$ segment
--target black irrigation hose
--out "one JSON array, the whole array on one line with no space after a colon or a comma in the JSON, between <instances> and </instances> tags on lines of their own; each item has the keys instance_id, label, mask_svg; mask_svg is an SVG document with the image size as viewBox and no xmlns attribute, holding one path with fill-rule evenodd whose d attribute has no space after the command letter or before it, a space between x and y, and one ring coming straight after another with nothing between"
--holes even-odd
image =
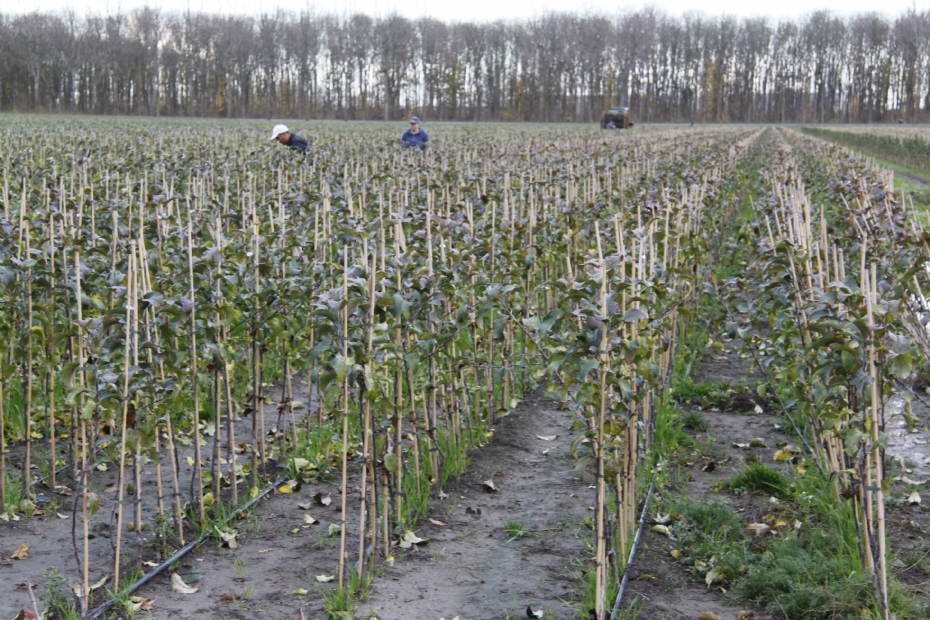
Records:
<instances>
[{"instance_id":1,"label":"black irrigation hose","mask_svg":"<svg viewBox=\"0 0 930 620\"><path fill-rule=\"evenodd\" d=\"M189 543L184 547L177 551L169 558L142 577L124 593L119 593L83 617L87 620L93 620L109 610L121 596L127 596L132 594L172 564L176 562L192 550L202 544L204 540L213 535L212 529L205 532L195 540ZM240 513L250 508L272 491L288 481L288 477L283 477L266 487L262 492L245 504L237 509L218 525L223 526L234 518Z\"/></svg>"},{"instance_id":2,"label":"black irrigation hose","mask_svg":"<svg viewBox=\"0 0 930 620\"><path fill-rule=\"evenodd\" d=\"M640 523L631 548L629 557L624 572L611 615L609 620L617 620L623 596L628 580L629 573L633 562L648 514L655 487L657 472L657 468L653 474L652 480L641 516Z\"/></svg>"}]
</instances>

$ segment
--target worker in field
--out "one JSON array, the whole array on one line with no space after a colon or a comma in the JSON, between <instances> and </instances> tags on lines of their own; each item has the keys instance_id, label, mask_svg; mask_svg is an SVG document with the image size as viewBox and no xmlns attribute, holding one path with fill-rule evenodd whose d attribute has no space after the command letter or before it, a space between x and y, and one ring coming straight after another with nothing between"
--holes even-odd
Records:
<instances>
[{"instance_id":1,"label":"worker in field","mask_svg":"<svg viewBox=\"0 0 930 620\"><path fill-rule=\"evenodd\" d=\"M430 139L426 131L420 127L420 120L416 115L410 118L410 127L406 130L402 136L402 141L405 148L418 148L425 151L426 146Z\"/></svg>"},{"instance_id":2,"label":"worker in field","mask_svg":"<svg viewBox=\"0 0 930 620\"><path fill-rule=\"evenodd\" d=\"M280 143L285 145L292 149L305 153L308 152L308 144L306 140L295 134L289 131L288 127L282 124L279 124L274 126L270 140L277 139Z\"/></svg>"}]
</instances>

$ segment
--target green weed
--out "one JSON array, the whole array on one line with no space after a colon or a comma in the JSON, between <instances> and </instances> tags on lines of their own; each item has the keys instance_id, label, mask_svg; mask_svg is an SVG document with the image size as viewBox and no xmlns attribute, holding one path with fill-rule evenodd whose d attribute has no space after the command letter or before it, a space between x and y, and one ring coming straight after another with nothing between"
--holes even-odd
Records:
<instances>
[{"instance_id":1,"label":"green weed","mask_svg":"<svg viewBox=\"0 0 930 620\"><path fill-rule=\"evenodd\" d=\"M698 432L706 432L710 427L709 423L700 412L691 410L683 413L681 417L681 423L684 428Z\"/></svg>"},{"instance_id":2,"label":"green weed","mask_svg":"<svg viewBox=\"0 0 930 620\"><path fill-rule=\"evenodd\" d=\"M789 490L790 484L787 478L779 472L757 462L751 462L730 480L725 483L723 487L738 493L745 491L766 493L779 498L786 498L790 495Z\"/></svg>"},{"instance_id":3,"label":"green weed","mask_svg":"<svg viewBox=\"0 0 930 620\"><path fill-rule=\"evenodd\" d=\"M730 387L726 381L715 381L695 383L689 377L676 383L672 389L672 398L679 403L697 405L709 408L721 409L729 405L731 398L729 391Z\"/></svg>"},{"instance_id":4,"label":"green weed","mask_svg":"<svg viewBox=\"0 0 930 620\"><path fill-rule=\"evenodd\" d=\"M523 523L516 521L510 520L505 523L504 530L512 537L507 541L510 542L526 535L528 531Z\"/></svg>"},{"instance_id":5,"label":"green weed","mask_svg":"<svg viewBox=\"0 0 930 620\"><path fill-rule=\"evenodd\" d=\"M43 573L45 581L40 590L40 595L44 603L45 611L48 618L56 620L78 620L81 616L80 612L68 586L67 579L56 569L50 569Z\"/></svg>"}]
</instances>

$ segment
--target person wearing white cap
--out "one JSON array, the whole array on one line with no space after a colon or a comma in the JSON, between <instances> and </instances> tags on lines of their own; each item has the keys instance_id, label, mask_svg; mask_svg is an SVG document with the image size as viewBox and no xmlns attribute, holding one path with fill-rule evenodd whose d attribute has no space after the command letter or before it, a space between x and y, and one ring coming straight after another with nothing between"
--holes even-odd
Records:
<instances>
[{"instance_id":1,"label":"person wearing white cap","mask_svg":"<svg viewBox=\"0 0 930 620\"><path fill-rule=\"evenodd\" d=\"M298 151L306 153L308 150L308 144L306 140L295 134L289 131L288 127L282 124L279 124L274 126L270 140L277 139L280 143Z\"/></svg>"},{"instance_id":2,"label":"person wearing white cap","mask_svg":"<svg viewBox=\"0 0 930 620\"><path fill-rule=\"evenodd\" d=\"M402 136L402 141L405 148L418 148L425 151L426 146L430 139L426 131L420 128L420 120L416 115L410 118L410 127L406 130Z\"/></svg>"}]
</instances>

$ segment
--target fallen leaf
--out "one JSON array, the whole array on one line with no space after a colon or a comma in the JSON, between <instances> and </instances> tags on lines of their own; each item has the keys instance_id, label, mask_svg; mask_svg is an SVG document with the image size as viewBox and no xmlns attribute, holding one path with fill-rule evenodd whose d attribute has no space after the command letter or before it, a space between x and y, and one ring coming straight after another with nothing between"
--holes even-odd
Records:
<instances>
[{"instance_id":1,"label":"fallen leaf","mask_svg":"<svg viewBox=\"0 0 930 620\"><path fill-rule=\"evenodd\" d=\"M784 449L780 449L774 453L774 459L777 461L781 461L788 460L792 458L792 453L789 451Z\"/></svg>"},{"instance_id":2,"label":"fallen leaf","mask_svg":"<svg viewBox=\"0 0 930 620\"><path fill-rule=\"evenodd\" d=\"M221 530L215 527L216 532L220 537L222 541L221 546L225 546L231 549L237 549L239 545L236 538L238 532L225 530Z\"/></svg>"},{"instance_id":3,"label":"fallen leaf","mask_svg":"<svg viewBox=\"0 0 930 620\"><path fill-rule=\"evenodd\" d=\"M664 515L660 514L655 517L654 520L655 523L665 525L672 521L671 513Z\"/></svg>"},{"instance_id":4,"label":"fallen leaf","mask_svg":"<svg viewBox=\"0 0 930 620\"><path fill-rule=\"evenodd\" d=\"M307 590L303 588L298 588L293 591L293 594L302 596L308 594L308 590Z\"/></svg>"},{"instance_id":5,"label":"fallen leaf","mask_svg":"<svg viewBox=\"0 0 930 620\"><path fill-rule=\"evenodd\" d=\"M485 481L483 483L485 491L490 492L496 492L498 491L495 486L493 482L493 478L492 478Z\"/></svg>"},{"instance_id":6,"label":"fallen leaf","mask_svg":"<svg viewBox=\"0 0 930 620\"><path fill-rule=\"evenodd\" d=\"M716 468L716 462L712 461L708 463L701 469L704 471L710 473L710 472L714 472Z\"/></svg>"},{"instance_id":7,"label":"fallen leaf","mask_svg":"<svg viewBox=\"0 0 930 620\"><path fill-rule=\"evenodd\" d=\"M751 448L765 448L767 447L764 439L760 438L755 438L751 440L750 445Z\"/></svg>"},{"instance_id":8,"label":"fallen leaf","mask_svg":"<svg viewBox=\"0 0 930 620\"><path fill-rule=\"evenodd\" d=\"M16 550L11 557L11 559L18 560L26 560L29 556L30 545L24 541Z\"/></svg>"},{"instance_id":9,"label":"fallen leaf","mask_svg":"<svg viewBox=\"0 0 930 620\"><path fill-rule=\"evenodd\" d=\"M90 585L90 590L93 591L98 589L104 586L110 579L110 575L106 575L95 583Z\"/></svg>"},{"instance_id":10,"label":"fallen leaf","mask_svg":"<svg viewBox=\"0 0 930 620\"><path fill-rule=\"evenodd\" d=\"M302 509L303 510L309 510L311 509L313 505L309 502L303 502L297 504L298 508Z\"/></svg>"},{"instance_id":11,"label":"fallen leaf","mask_svg":"<svg viewBox=\"0 0 930 620\"><path fill-rule=\"evenodd\" d=\"M754 611L750 610L741 610L736 613L737 620L749 620L755 617Z\"/></svg>"},{"instance_id":12,"label":"fallen leaf","mask_svg":"<svg viewBox=\"0 0 930 620\"><path fill-rule=\"evenodd\" d=\"M716 612L712 611L704 611L699 615L699 620L722 620L722 616Z\"/></svg>"},{"instance_id":13,"label":"fallen leaf","mask_svg":"<svg viewBox=\"0 0 930 620\"><path fill-rule=\"evenodd\" d=\"M390 555L386 557L384 561L387 566L389 567L393 567L394 565L394 561L395 559L393 555Z\"/></svg>"},{"instance_id":14,"label":"fallen leaf","mask_svg":"<svg viewBox=\"0 0 930 620\"><path fill-rule=\"evenodd\" d=\"M705 581L708 587L714 583L721 581L724 579L728 570L725 566L716 566L705 575Z\"/></svg>"},{"instance_id":15,"label":"fallen leaf","mask_svg":"<svg viewBox=\"0 0 930 620\"><path fill-rule=\"evenodd\" d=\"M277 489L278 493L287 494L291 494L295 491L294 490L289 484L285 483L286 484L283 484Z\"/></svg>"},{"instance_id":16,"label":"fallen leaf","mask_svg":"<svg viewBox=\"0 0 930 620\"><path fill-rule=\"evenodd\" d=\"M144 561L143 564L143 565L151 567L157 567L159 564L155 562L148 561Z\"/></svg>"},{"instance_id":17,"label":"fallen leaf","mask_svg":"<svg viewBox=\"0 0 930 620\"><path fill-rule=\"evenodd\" d=\"M909 505L921 505L921 497L919 493L915 489L909 496L907 500Z\"/></svg>"},{"instance_id":18,"label":"fallen leaf","mask_svg":"<svg viewBox=\"0 0 930 620\"><path fill-rule=\"evenodd\" d=\"M266 548L268 549L264 549L257 551L260 553L266 553L271 551L275 548Z\"/></svg>"},{"instance_id":19,"label":"fallen leaf","mask_svg":"<svg viewBox=\"0 0 930 620\"><path fill-rule=\"evenodd\" d=\"M323 496L322 493L317 493L313 498L319 505L326 506L330 505L333 501L329 495Z\"/></svg>"},{"instance_id":20,"label":"fallen leaf","mask_svg":"<svg viewBox=\"0 0 930 620\"><path fill-rule=\"evenodd\" d=\"M440 490L438 496L440 500L448 498L449 496L446 494L441 490Z\"/></svg>"},{"instance_id":21,"label":"fallen leaf","mask_svg":"<svg viewBox=\"0 0 930 620\"><path fill-rule=\"evenodd\" d=\"M637 578L639 580L645 580L658 581L658 577L654 575L646 573L642 573L644 574L640 574Z\"/></svg>"},{"instance_id":22,"label":"fallen leaf","mask_svg":"<svg viewBox=\"0 0 930 620\"><path fill-rule=\"evenodd\" d=\"M416 536L414 532L407 530L403 535L401 539L397 545L405 549L411 548L415 544L419 544L428 543L428 539L423 539Z\"/></svg>"},{"instance_id":23,"label":"fallen leaf","mask_svg":"<svg viewBox=\"0 0 930 620\"><path fill-rule=\"evenodd\" d=\"M56 513L57 517L64 520L70 518L70 515L60 513Z\"/></svg>"},{"instance_id":24,"label":"fallen leaf","mask_svg":"<svg viewBox=\"0 0 930 620\"><path fill-rule=\"evenodd\" d=\"M150 611L154 604L154 599L137 596L132 596L130 599L130 603L133 611Z\"/></svg>"},{"instance_id":25,"label":"fallen leaf","mask_svg":"<svg viewBox=\"0 0 930 620\"><path fill-rule=\"evenodd\" d=\"M33 588L35 588L39 585L35 582L22 582L17 584L16 585L16 589L19 590L26 590L27 588L27 584Z\"/></svg>"},{"instance_id":26,"label":"fallen leaf","mask_svg":"<svg viewBox=\"0 0 930 620\"><path fill-rule=\"evenodd\" d=\"M442 526L446 526L448 524L446 523L436 519L430 518L429 519L430 522L436 525Z\"/></svg>"},{"instance_id":27,"label":"fallen leaf","mask_svg":"<svg viewBox=\"0 0 930 620\"><path fill-rule=\"evenodd\" d=\"M226 593L219 596L219 600L222 602L230 602L235 601L240 599L240 595L235 593L229 592L231 593Z\"/></svg>"},{"instance_id":28,"label":"fallen leaf","mask_svg":"<svg viewBox=\"0 0 930 620\"><path fill-rule=\"evenodd\" d=\"M735 447L742 449L749 449L751 444L747 443L733 443L732 445Z\"/></svg>"},{"instance_id":29,"label":"fallen leaf","mask_svg":"<svg viewBox=\"0 0 930 620\"><path fill-rule=\"evenodd\" d=\"M754 412L757 414L761 414L763 413L763 409L760 405L756 404L754 408Z\"/></svg>"},{"instance_id":30,"label":"fallen leaf","mask_svg":"<svg viewBox=\"0 0 930 620\"><path fill-rule=\"evenodd\" d=\"M667 536L669 536L670 532L667 526L659 524L652 526L651 531Z\"/></svg>"},{"instance_id":31,"label":"fallen leaf","mask_svg":"<svg viewBox=\"0 0 930 620\"><path fill-rule=\"evenodd\" d=\"M532 610L531 606L526 607L526 616L529 618L544 618L544 611L540 610L536 611Z\"/></svg>"},{"instance_id":32,"label":"fallen leaf","mask_svg":"<svg viewBox=\"0 0 930 620\"><path fill-rule=\"evenodd\" d=\"M298 471L304 469L310 465L310 461L303 458L299 458L295 457L293 460L293 464Z\"/></svg>"},{"instance_id":33,"label":"fallen leaf","mask_svg":"<svg viewBox=\"0 0 930 620\"><path fill-rule=\"evenodd\" d=\"M304 524L310 526L308 525L312 525L319 522L318 521L308 513L305 513L303 516Z\"/></svg>"},{"instance_id":34,"label":"fallen leaf","mask_svg":"<svg viewBox=\"0 0 930 620\"><path fill-rule=\"evenodd\" d=\"M670 554L674 559L679 560L681 559L682 555L681 551L677 549L670 550Z\"/></svg>"},{"instance_id":35,"label":"fallen leaf","mask_svg":"<svg viewBox=\"0 0 930 620\"><path fill-rule=\"evenodd\" d=\"M752 523L747 526L747 530L758 536L764 534L770 530L772 526L762 523Z\"/></svg>"},{"instance_id":36,"label":"fallen leaf","mask_svg":"<svg viewBox=\"0 0 930 620\"><path fill-rule=\"evenodd\" d=\"M553 441L558 437L557 435L545 436L537 435L537 438L544 441Z\"/></svg>"},{"instance_id":37,"label":"fallen leaf","mask_svg":"<svg viewBox=\"0 0 930 620\"><path fill-rule=\"evenodd\" d=\"M196 593L199 589L199 587L194 587L187 585L177 573L172 573L171 578L172 590L179 593L188 594Z\"/></svg>"},{"instance_id":38,"label":"fallen leaf","mask_svg":"<svg viewBox=\"0 0 930 620\"><path fill-rule=\"evenodd\" d=\"M333 581L334 577L335 576L317 575L316 578L317 581L323 583L327 583Z\"/></svg>"},{"instance_id":39,"label":"fallen leaf","mask_svg":"<svg viewBox=\"0 0 930 620\"><path fill-rule=\"evenodd\" d=\"M332 537L337 534L341 534L342 530L342 525L334 523L329 525L328 531L328 535Z\"/></svg>"},{"instance_id":40,"label":"fallen leaf","mask_svg":"<svg viewBox=\"0 0 930 620\"><path fill-rule=\"evenodd\" d=\"M190 456L187 456L186 459L189 465L189 466L193 466L195 462L194 458Z\"/></svg>"}]
</instances>

